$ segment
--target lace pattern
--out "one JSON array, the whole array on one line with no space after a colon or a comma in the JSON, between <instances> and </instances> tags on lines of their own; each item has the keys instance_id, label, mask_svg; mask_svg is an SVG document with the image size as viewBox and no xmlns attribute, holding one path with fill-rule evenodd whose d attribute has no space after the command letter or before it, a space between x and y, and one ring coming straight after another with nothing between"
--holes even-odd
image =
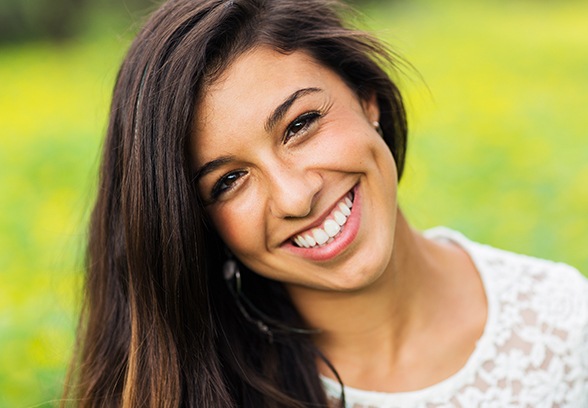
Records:
<instances>
[{"instance_id":1,"label":"lace pattern","mask_svg":"<svg viewBox=\"0 0 588 408\"><path fill-rule=\"evenodd\" d=\"M426 232L428 238L453 241L464 248L472 258L481 276L488 300L488 316L484 332L465 366L455 374L440 383L418 391L399 393L385 393L361 390L345 387L347 406L351 408L398 408L402 407L429 408L500 408L517 407L588 408L588 281L570 266L511 253L469 241L463 235L445 228L437 228ZM322 381L330 399L335 403L340 396L340 385L324 376Z\"/></svg>"}]
</instances>

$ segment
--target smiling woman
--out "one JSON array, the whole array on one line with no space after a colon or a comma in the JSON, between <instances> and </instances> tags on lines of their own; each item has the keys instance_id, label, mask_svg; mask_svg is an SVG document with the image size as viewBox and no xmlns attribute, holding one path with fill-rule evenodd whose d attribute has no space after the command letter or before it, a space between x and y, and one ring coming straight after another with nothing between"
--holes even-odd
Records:
<instances>
[{"instance_id":1,"label":"smiling woman","mask_svg":"<svg viewBox=\"0 0 588 408\"><path fill-rule=\"evenodd\" d=\"M197 106L191 152L197 168L202 162L209 171L200 177L200 194L207 204L207 213L225 245L250 269L264 276L286 283L294 283L300 288L349 290L358 289L375 279L389 263L393 245L396 211L395 195L397 175L394 158L374 126L380 116L375 94L362 101L335 72L321 65L303 50L284 54L267 47L256 47L235 60L208 90ZM219 163L212 171L209 163Z\"/></svg>"},{"instance_id":2,"label":"smiling woman","mask_svg":"<svg viewBox=\"0 0 588 408\"><path fill-rule=\"evenodd\" d=\"M571 267L504 252L471 242L458 233L442 228L420 233L410 227L397 203L397 184L403 170L407 130L401 94L383 69L395 66L385 47L367 34L346 28L338 14L346 11L339 3L314 0L176 0L167 2L153 15L130 49L117 79L101 174L101 185L91 223L85 305L66 399L80 406L306 407L351 406L356 407L584 406L588 401L588 283Z\"/></svg>"}]
</instances>

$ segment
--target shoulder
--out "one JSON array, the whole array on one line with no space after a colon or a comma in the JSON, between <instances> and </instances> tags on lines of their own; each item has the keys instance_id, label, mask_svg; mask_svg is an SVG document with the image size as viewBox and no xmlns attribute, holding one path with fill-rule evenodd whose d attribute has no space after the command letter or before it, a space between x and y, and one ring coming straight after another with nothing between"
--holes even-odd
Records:
<instances>
[{"instance_id":1,"label":"shoulder","mask_svg":"<svg viewBox=\"0 0 588 408\"><path fill-rule=\"evenodd\" d=\"M588 280L576 269L566 264L551 261L514 253L471 241L461 234L446 228L436 228L425 232L426 236L432 239L449 239L462 247L471 257L479 272L484 285L490 309L494 312L498 325L504 329L516 330L532 340L534 335L563 342L569 347L584 350L588 357Z\"/></svg>"},{"instance_id":2,"label":"shoulder","mask_svg":"<svg viewBox=\"0 0 588 408\"><path fill-rule=\"evenodd\" d=\"M588 374L588 280L576 269L569 265L507 251L471 241L460 233L443 228L427 231L426 235L433 239L449 239L461 246L470 256L478 269L485 288L490 310L494 315L495 327L504 332L516 333L519 340L524 339L530 343L550 342L553 350L558 350L571 356L580 354Z\"/></svg>"},{"instance_id":3,"label":"shoulder","mask_svg":"<svg viewBox=\"0 0 588 408\"><path fill-rule=\"evenodd\" d=\"M481 369L486 378L494 378L499 385L504 373L514 378L526 389L538 393L532 398L528 396L532 406L540 400L562 406L583 406L588 400L588 281L577 269L565 264L514 253L470 241L460 233L445 229L435 229L425 234L432 239L449 239L462 247L474 261L484 285L488 304L488 319L485 332L479 343L484 344ZM582 405L575 405L580 400Z\"/></svg>"},{"instance_id":4,"label":"shoulder","mask_svg":"<svg viewBox=\"0 0 588 408\"><path fill-rule=\"evenodd\" d=\"M469 254L479 271L487 290L492 289L501 293L507 293L515 287L517 292L524 292L543 302L554 303L553 299L565 297L565 303L573 303L587 308L585 317L588 321L588 279L576 269L566 264L515 253L471 241L462 234L444 227L438 227L424 232L429 239L444 239L452 241L459 245ZM583 315L581 308L577 310L579 316Z\"/></svg>"},{"instance_id":5,"label":"shoulder","mask_svg":"<svg viewBox=\"0 0 588 408\"><path fill-rule=\"evenodd\" d=\"M483 279L487 285L488 289L493 288L497 295L504 301L513 300L526 305L540 316L558 326L565 325L576 327L581 323L588 326L588 280L575 268L566 264L515 253L469 241L465 246L478 266Z\"/></svg>"},{"instance_id":6,"label":"shoulder","mask_svg":"<svg viewBox=\"0 0 588 408\"><path fill-rule=\"evenodd\" d=\"M544 332L549 330L566 332L566 341L573 343L580 343L580 337L586 337L588 330L588 280L577 269L565 264L514 253L479 244L471 243L472 255L479 258L480 270L488 290L492 290L497 298L503 306L513 305L525 315L528 322L535 322L536 327L543 327Z\"/></svg>"}]
</instances>

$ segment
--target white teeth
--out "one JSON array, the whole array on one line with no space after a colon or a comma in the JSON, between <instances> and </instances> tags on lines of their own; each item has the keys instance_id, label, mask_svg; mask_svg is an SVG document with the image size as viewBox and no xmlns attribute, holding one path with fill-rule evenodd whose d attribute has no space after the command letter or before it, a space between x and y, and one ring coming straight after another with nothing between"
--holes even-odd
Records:
<instances>
[{"instance_id":1,"label":"white teeth","mask_svg":"<svg viewBox=\"0 0 588 408\"><path fill-rule=\"evenodd\" d=\"M338 206L343 215L348 216L352 213L351 212L348 206L342 202Z\"/></svg>"},{"instance_id":2,"label":"white teeth","mask_svg":"<svg viewBox=\"0 0 588 408\"><path fill-rule=\"evenodd\" d=\"M349 194L342 199L324 222L322 226L318 227L292 238L293 243L299 247L304 248L312 248L318 245L328 244L334 241L334 239L341 231L348 220L353 204L352 200L353 196Z\"/></svg>"},{"instance_id":3,"label":"white teeth","mask_svg":"<svg viewBox=\"0 0 588 408\"><path fill-rule=\"evenodd\" d=\"M329 237L326 232L321 229L317 228L316 228L312 230L313 236L316 241L319 245L326 243L329 238Z\"/></svg>"},{"instance_id":4,"label":"white teeth","mask_svg":"<svg viewBox=\"0 0 588 408\"><path fill-rule=\"evenodd\" d=\"M309 246L307 242L306 241L303 236L299 236L297 237L298 241L297 244L302 247L308 248Z\"/></svg>"},{"instance_id":5,"label":"white teeth","mask_svg":"<svg viewBox=\"0 0 588 408\"><path fill-rule=\"evenodd\" d=\"M300 237L298 236L293 239L293 240L296 245L300 247L303 247L302 243L301 245Z\"/></svg>"},{"instance_id":6,"label":"white teeth","mask_svg":"<svg viewBox=\"0 0 588 408\"><path fill-rule=\"evenodd\" d=\"M309 234L308 234L303 237L306 242L308 243L309 247L312 247L316 245L316 242L314 238Z\"/></svg>"},{"instance_id":7,"label":"white teeth","mask_svg":"<svg viewBox=\"0 0 588 408\"><path fill-rule=\"evenodd\" d=\"M346 222L347 218L339 211L335 211L333 215L335 221L338 225L342 226Z\"/></svg>"},{"instance_id":8,"label":"white teeth","mask_svg":"<svg viewBox=\"0 0 588 408\"><path fill-rule=\"evenodd\" d=\"M325 231L329 237L333 237L338 234L341 229L340 225L336 222L333 220L328 220L324 223L323 227Z\"/></svg>"}]
</instances>

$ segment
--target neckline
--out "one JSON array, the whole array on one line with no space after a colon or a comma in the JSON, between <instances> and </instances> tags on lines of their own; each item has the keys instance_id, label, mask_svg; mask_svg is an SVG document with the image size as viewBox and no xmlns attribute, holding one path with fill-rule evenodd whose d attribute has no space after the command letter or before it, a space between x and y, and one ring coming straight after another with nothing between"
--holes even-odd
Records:
<instances>
[{"instance_id":1,"label":"neckline","mask_svg":"<svg viewBox=\"0 0 588 408\"><path fill-rule=\"evenodd\" d=\"M369 404L380 406L393 398L395 403L407 403L433 396L440 399L443 395L452 395L461 387L474 377L478 367L491 344L492 334L494 330L498 305L492 289L492 281L478 251L477 244L471 241L462 234L446 227L436 227L423 232L426 238L434 240L448 240L456 244L465 251L472 261L480 277L487 302L487 316L483 331L467 361L458 371L440 382L418 390L393 393L366 390L345 386L345 395L349 402L357 400ZM341 393L341 388L338 382L322 375L320 377L328 395L337 397Z\"/></svg>"}]
</instances>

